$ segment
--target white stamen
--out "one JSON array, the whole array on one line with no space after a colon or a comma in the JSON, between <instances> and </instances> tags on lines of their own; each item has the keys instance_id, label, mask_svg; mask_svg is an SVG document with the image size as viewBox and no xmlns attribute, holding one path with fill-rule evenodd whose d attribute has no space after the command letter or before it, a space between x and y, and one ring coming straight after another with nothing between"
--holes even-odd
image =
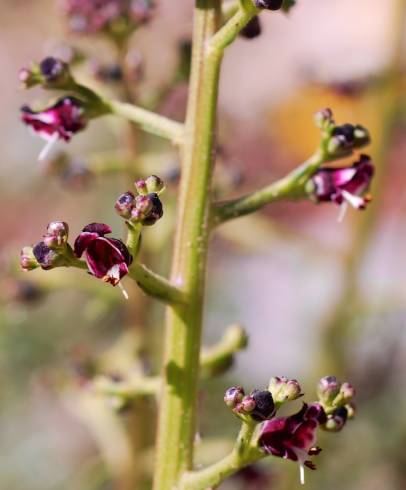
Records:
<instances>
[{"instance_id":1,"label":"white stamen","mask_svg":"<svg viewBox=\"0 0 406 490\"><path fill-rule=\"evenodd\" d=\"M342 191L342 195L347 202L357 209L360 209L365 206L365 200L361 197L350 193L346 191Z\"/></svg>"},{"instance_id":2,"label":"white stamen","mask_svg":"<svg viewBox=\"0 0 406 490\"><path fill-rule=\"evenodd\" d=\"M118 285L121 290L123 295L126 300L130 299L129 298L129 296L127 292L123 286L121 282L119 282Z\"/></svg>"},{"instance_id":3,"label":"white stamen","mask_svg":"<svg viewBox=\"0 0 406 490\"><path fill-rule=\"evenodd\" d=\"M304 464L301 462L299 462L299 476L300 482L303 486L305 483L305 471Z\"/></svg>"},{"instance_id":4,"label":"white stamen","mask_svg":"<svg viewBox=\"0 0 406 490\"><path fill-rule=\"evenodd\" d=\"M346 214L348 208L348 204L347 202L343 202L340 206L340 209L339 214L337 219L338 223L341 223L343 220Z\"/></svg>"},{"instance_id":5,"label":"white stamen","mask_svg":"<svg viewBox=\"0 0 406 490\"><path fill-rule=\"evenodd\" d=\"M38 157L38 160L41 161L45 160L55 143L57 142L58 138L58 133L54 132L41 151Z\"/></svg>"}]
</instances>

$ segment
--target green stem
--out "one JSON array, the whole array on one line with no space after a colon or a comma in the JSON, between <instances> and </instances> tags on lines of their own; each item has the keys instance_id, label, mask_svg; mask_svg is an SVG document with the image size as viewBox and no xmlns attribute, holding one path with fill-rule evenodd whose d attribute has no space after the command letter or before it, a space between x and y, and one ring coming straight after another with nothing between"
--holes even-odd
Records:
<instances>
[{"instance_id":1,"label":"green stem","mask_svg":"<svg viewBox=\"0 0 406 490\"><path fill-rule=\"evenodd\" d=\"M146 131L169 140L176 144L182 143L184 132L183 124L174 121L155 113L128 103L116 101L103 101L110 113L121 117L135 123Z\"/></svg>"},{"instance_id":2,"label":"green stem","mask_svg":"<svg viewBox=\"0 0 406 490\"><path fill-rule=\"evenodd\" d=\"M255 212L267 204L287 198L293 199L307 196L304 188L307 181L312 174L320 165L326 161L325 157L322 151L318 151L299 167L281 179L265 187L243 197L223 203L216 204L213 219L213 224L217 225L229 220Z\"/></svg>"},{"instance_id":3,"label":"green stem","mask_svg":"<svg viewBox=\"0 0 406 490\"><path fill-rule=\"evenodd\" d=\"M200 471L188 472L184 474L178 490L203 490L217 486L228 477L250 464L263 458L265 455L252 445L252 439L256 428L256 424L249 424L244 422L242 426L235 445L232 452L216 463Z\"/></svg>"},{"instance_id":4,"label":"green stem","mask_svg":"<svg viewBox=\"0 0 406 490\"><path fill-rule=\"evenodd\" d=\"M126 222L128 228L128 232L126 245L134 261L129 269L129 277L136 281L139 287L147 294L168 303L183 303L187 300L184 292L165 278L148 269L146 266L136 261L140 246L142 225Z\"/></svg>"},{"instance_id":5,"label":"green stem","mask_svg":"<svg viewBox=\"0 0 406 490\"><path fill-rule=\"evenodd\" d=\"M132 264L129 270L129 277L136 281L139 287L147 294L167 303L174 304L182 304L186 302L186 296L184 292L165 278L157 274L149 269L144 265L136 262Z\"/></svg>"},{"instance_id":6,"label":"green stem","mask_svg":"<svg viewBox=\"0 0 406 490\"><path fill-rule=\"evenodd\" d=\"M137 397L158 394L161 381L159 377L140 377L132 380L115 382L105 377L98 377L93 382L93 388L96 392L104 395L121 397L127 399L133 399Z\"/></svg>"},{"instance_id":7,"label":"green stem","mask_svg":"<svg viewBox=\"0 0 406 490\"><path fill-rule=\"evenodd\" d=\"M193 469L193 450L196 428L197 389L199 372L199 359L202 325L204 290L209 232L212 170L219 72L224 49L257 12L252 3L245 0L237 13L215 34L217 26L221 19L221 0L195 0L192 64L186 122L182 150L182 167L177 228L172 269L172 284L181 284L187 295L188 304L175 306L167 311L162 394L160 408L154 486L154 490L173 490L183 471Z\"/></svg>"},{"instance_id":8,"label":"green stem","mask_svg":"<svg viewBox=\"0 0 406 490\"><path fill-rule=\"evenodd\" d=\"M215 31L219 16L220 4L219 0L198 0L194 14L194 25L192 65L184 143L182 150L182 171L178 215L178 226L175 241L172 271L172 282L183 285L188 297L188 304L168 309L167 315L162 395L160 408L154 486L154 490L173 490L182 471L193 467L193 447L196 429L196 413L197 391L206 263L209 227L209 213L214 137L219 71L221 56L208 56L206 50L207 43Z\"/></svg>"}]
</instances>

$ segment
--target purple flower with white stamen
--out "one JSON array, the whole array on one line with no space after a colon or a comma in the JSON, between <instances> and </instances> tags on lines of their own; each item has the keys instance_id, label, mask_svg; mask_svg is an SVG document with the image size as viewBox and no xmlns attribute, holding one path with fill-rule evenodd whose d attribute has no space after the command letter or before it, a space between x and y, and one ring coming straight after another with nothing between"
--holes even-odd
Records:
<instances>
[{"instance_id":1,"label":"purple flower with white stamen","mask_svg":"<svg viewBox=\"0 0 406 490\"><path fill-rule=\"evenodd\" d=\"M90 273L96 277L115 286L120 285L120 281L128 272L128 266L132 263L132 258L125 244L120 239L108 238L104 236L112 232L111 228L107 225L100 223L92 223L84 227L82 231L76 239L74 245L74 255L79 258L84 254ZM123 290L124 295L127 297L125 292Z\"/></svg>"},{"instance_id":2,"label":"purple flower with white stamen","mask_svg":"<svg viewBox=\"0 0 406 490\"><path fill-rule=\"evenodd\" d=\"M300 480L303 485L304 481L304 465L311 469L315 469L315 465L308 457L319 453L320 449L315 447L316 439L316 429L327 420L324 410L321 405L317 403L309 404L304 403L302 409L292 416L273 418L263 423L258 442L262 450L269 454L286 459L298 462L300 466Z\"/></svg>"},{"instance_id":3,"label":"purple flower with white stamen","mask_svg":"<svg viewBox=\"0 0 406 490\"><path fill-rule=\"evenodd\" d=\"M41 160L45 158L52 145L59 139L69 142L73 135L85 128L87 121L84 115L84 107L81 101L73 97L63 97L56 102L53 106L41 111L34 111L28 106L21 107L22 117L22 121L32 129L37 134L48 142L38 158Z\"/></svg>"},{"instance_id":4,"label":"purple flower with white stamen","mask_svg":"<svg viewBox=\"0 0 406 490\"><path fill-rule=\"evenodd\" d=\"M335 168L319 168L313 175L311 179L312 187L311 194L318 202L333 202L339 205L349 204L357 209L365 209L372 196L367 194L374 172L374 167L370 159L367 155L361 155L359 160L349 167Z\"/></svg>"}]
</instances>

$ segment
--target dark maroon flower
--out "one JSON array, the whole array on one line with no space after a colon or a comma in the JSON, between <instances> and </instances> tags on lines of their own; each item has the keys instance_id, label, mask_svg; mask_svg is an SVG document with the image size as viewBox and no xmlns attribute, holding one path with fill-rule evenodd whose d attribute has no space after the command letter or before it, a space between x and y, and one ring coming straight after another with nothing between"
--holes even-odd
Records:
<instances>
[{"instance_id":1,"label":"dark maroon flower","mask_svg":"<svg viewBox=\"0 0 406 490\"><path fill-rule=\"evenodd\" d=\"M317 403L308 405L304 403L302 409L297 413L291 416L274 418L263 423L258 441L261 448L266 452L275 456L299 462L300 468L300 477L301 483L304 483L304 466L315 469L314 464L307 457L316 454L321 450L315 446L316 438L316 430L319 425L325 423L326 419L325 413L321 405Z\"/></svg>"},{"instance_id":2,"label":"dark maroon flower","mask_svg":"<svg viewBox=\"0 0 406 490\"><path fill-rule=\"evenodd\" d=\"M365 155L361 155L360 159L351 166L340 168L322 168L316 171L311 180L314 185L312 193L317 201L330 201L340 205L345 205L348 203L356 209L364 209L372 197L367 193L374 173L374 167L369 157Z\"/></svg>"},{"instance_id":3,"label":"dark maroon flower","mask_svg":"<svg viewBox=\"0 0 406 490\"><path fill-rule=\"evenodd\" d=\"M21 107L22 115L22 121L30 127L35 132L48 142L38 158L42 159L45 158L52 145L57 139L61 139L67 142L71 139L73 135L86 127L87 120L84 116L84 108L81 101L73 97L63 97L57 101L54 105L42 111L34 111L27 106Z\"/></svg>"},{"instance_id":4,"label":"dark maroon flower","mask_svg":"<svg viewBox=\"0 0 406 490\"><path fill-rule=\"evenodd\" d=\"M120 283L120 281L128 272L128 266L132 263L132 258L126 246L121 240L112 238L107 238L103 235L111 233L111 228L107 225L100 223L93 223L86 226L75 240L74 251L75 256L80 258L84 252L86 260L90 273L98 278L115 286Z\"/></svg>"}]
</instances>

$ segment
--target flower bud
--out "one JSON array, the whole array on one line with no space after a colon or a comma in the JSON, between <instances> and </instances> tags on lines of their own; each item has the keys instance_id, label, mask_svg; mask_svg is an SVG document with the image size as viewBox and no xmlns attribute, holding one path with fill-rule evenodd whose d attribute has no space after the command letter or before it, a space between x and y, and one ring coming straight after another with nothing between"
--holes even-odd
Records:
<instances>
[{"instance_id":1,"label":"flower bud","mask_svg":"<svg viewBox=\"0 0 406 490\"><path fill-rule=\"evenodd\" d=\"M327 127L331 124L333 123L333 114L330 108L325 108L318 111L314 114L314 119L316 126L320 128L321 129L323 129Z\"/></svg>"},{"instance_id":2,"label":"flower bud","mask_svg":"<svg viewBox=\"0 0 406 490\"><path fill-rule=\"evenodd\" d=\"M164 189L164 182L159 177L155 175L150 175L145 181L146 186L148 193L154 193L158 194L162 192Z\"/></svg>"},{"instance_id":3,"label":"flower bud","mask_svg":"<svg viewBox=\"0 0 406 490\"><path fill-rule=\"evenodd\" d=\"M27 89L31 88L41 83L41 77L37 67L28 68L24 67L19 70L18 77L22 88Z\"/></svg>"},{"instance_id":4,"label":"flower bud","mask_svg":"<svg viewBox=\"0 0 406 490\"><path fill-rule=\"evenodd\" d=\"M317 394L320 401L324 404L331 404L336 397L340 391L341 384L335 376L327 376L320 379L317 388Z\"/></svg>"},{"instance_id":5,"label":"flower bud","mask_svg":"<svg viewBox=\"0 0 406 490\"><path fill-rule=\"evenodd\" d=\"M59 221L55 221L48 224L47 231L46 235L43 238L45 245L50 248L56 249L62 247L67 243L69 232L69 227L67 223Z\"/></svg>"},{"instance_id":6,"label":"flower bud","mask_svg":"<svg viewBox=\"0 0 406 490\"><path fill-rule=\"evenodd\" d=\"M273 10L278 10L282 7L283 1L284 0L253 0L254 5L258 8L262 9Z\"/></svg>"},{"instance_id":7,"label":"flower bud","mask_svg":"<svg viewBox=\"0 0 406 490\"><path fill-rule=\"evenodd\" d=\"M28 271L36 269L39 265L39 264L33 252L33 247L28 246L24 246L26 247L23 247L20 253L20 265L22 269Z\"/></svg>"},{"instance_id":8,"label":"flower bud","mask_svg":"<svg viewBox=\"0 0 406 490\"><path fill-rule=\"evenodd\" d=\"M42 241L36 244L33 248L33 253L38 263L42 269L47 270L60 266L65 265L66 263L65 257L54 250L50 248Z\"/></svg>"},{"instance_id":9,"label":"flower bud","mask_svg":"<svg viewBox=\"0 0 406 490\"><path fill-rule=\"evenodd\" d=\"M302 396L301 389L300 385L297 380L290 380L285 377L273 377L270 381L268 388L272 395L273 399L276 404L281 404L288 401L292 401Z\"/></svg>"},{"instance_id":10,"label":"flower bud","mask_svg":"<svg viewBox=\"0 0 406 490\"><path fill-rule=\"evenodd\" d=\"M224 396L224 401L227 406L228 407L233 409L234 408L241 402L244 396L244 390L241 386L238 386L227 389Z\"/></svg>"},{"instance_id":11,"label":"flower bud","mask_svg":"<svg viewBox=\"0 0 406 490\"><path fill-rule=\"evenodd\" d=\"M333 401L333 405L335 406L339 406L344 405L351 401L352 399L355 395L355 389L350 383L346 382L344 382L341 386L338 394Z\"/></svg>"},{"instance_id":12,"label":"flower bud","mask_svg":"<svg viewBox=\"0 0 406 490\"><path fill-rule=\"evenodd\" d=\"M143 179L138 179L134 184L139 195L147 195L148 193L147 185L145 180Z\"/></svg>"},{"instance_id":13,"label":"flower bud","mask_svg":"<svg viewBox=\"0 0 406 490\"><path fill-rule=\"evenodd\" d=\"M356 405L352 402L345 405L345 407L347 410L347 419L349 420L353 419L356 415Z\"/></svg>"},{"instance_id":14,"label":"flower bud","mask_svg":"<svg viewBox=\"0 0 406 490\"><path fill-rule=\"evenodd\" d=\"M275 406L273 398L271 393L267 390L255 390L251 392L250 397L254 400L255 404L255 408L251 411L251 415L254 420L260 421L269 419L274 415L275 411Z\"/></svg>"},{"instance_id":15,"label":"flower bud","mask_svg":"<svg viewBox=\"0 0 406 490\"><path fill-rule=\"evenodd\" d=\"M124 217L122 218L129 219L131 216L131 211L133 210L135 201L135 195L129 191L119 196L115 204L115 209L119 216Z\"/></svg>"},{"instance_id":16,"label":"flower bud","mask_svg":"<svg viewBox=\"0 0 406 490\"><path fill-rule=\"evenodd\" d=\"M348 417L348 413L346 407L341 407L336 409L333 413L329 415L326 422L322 427L325 430L331 432L337 432L342 430L346 422Z\"/></svg>"},{"instance_id":17,"label":"flower bud","mask_svg":"<svg viewBox=\"0 0 406 490\"><path fill-rule=\"evenodd\" d=\"M252 39L258 37L261 33L262 30L260 20L258 16L254 16L239 33L240 36L246 39Z\"/></svg>"},{"instance_id":18,"label":"flower bud","mask_svg":"<svg viewBox=\"0 0 406 490\"><path fill-rule=\"evenodd\" d=\"M50 87L58 87L67 86L72 80L68 64L58 58L54 57L47 57L41 61L39 67L42 78L44 84Z\"/></svg>"},{"instance_id":19,"label":"flower bud","mask_svg":"<svg viewBox=\"0 0 406 490\"><path fill-rule=\"evenodd\" d=\"M256 403L253 397L251 396L245 396L237 408L237 412L245 414L251 414L251 412L253 412L256 407Z\"/></svg>"},{"instance_id":20,"label":"flower bud","mask_svg":"<svg viewBox=\"0 0 406 490\"><path fill-rule=\"evenodd\" d=\"M332 137L328 143L327 148L328 152L332 155L343 154L343 155L348 154L354 149L363 147L370 142L370 138L368 130L359 124L355 126L347 123L343 125L334 127L334 128L331 134Z\"/></svg>"},{"instance_id":21,"label":"flower bud","mask_svg":"<svg viewBox=\"0 0 406 490\"><path fill-rule=\"evenodd\" d=\"M369 133L367 129L360 125L356 125L354 128L354 137L355 141L354 146L356 148L360 148L370 143L370 137Z\"/></svg>"},{"instance_id":22,"label":"flower bud","mask_svg":"<svg viewBox=\"0 0 406 490\"><path fill-rule=\"evenodd\" d=\"M156 193L151 193L146 195L140 195L136 197L134 203L134 207L131 212L131 221L137 222L141 222L142 225L147 226L153 225L155 222L163 216L163 210L161 201Z\"/></svg>"}]
</instances>

